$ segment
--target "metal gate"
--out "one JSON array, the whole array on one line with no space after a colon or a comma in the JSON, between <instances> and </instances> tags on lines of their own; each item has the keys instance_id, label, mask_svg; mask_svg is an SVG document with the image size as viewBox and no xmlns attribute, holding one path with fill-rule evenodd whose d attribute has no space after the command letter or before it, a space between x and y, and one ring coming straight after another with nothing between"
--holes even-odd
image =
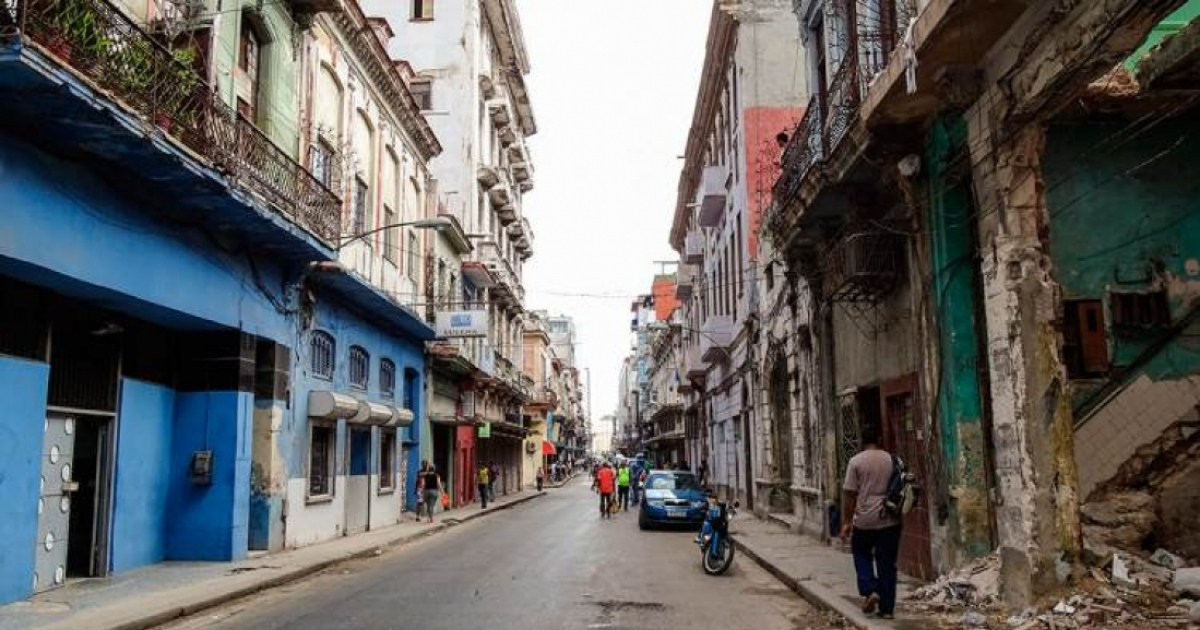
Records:
<instances>
[{"instance_id":1,"label":"metal gate","mask_svg":"<svg viewBox=\"0 0 1200 630\"><path fill-rule=\"evenodd\" d=\"M39 524L33 584L35 593L62 586L66 579L71 502L71 494L79 488L73 477L73 466L76 420L69 416L49 415L45 421L39 498L38 505Z\"/></svg>"}]
</instances>

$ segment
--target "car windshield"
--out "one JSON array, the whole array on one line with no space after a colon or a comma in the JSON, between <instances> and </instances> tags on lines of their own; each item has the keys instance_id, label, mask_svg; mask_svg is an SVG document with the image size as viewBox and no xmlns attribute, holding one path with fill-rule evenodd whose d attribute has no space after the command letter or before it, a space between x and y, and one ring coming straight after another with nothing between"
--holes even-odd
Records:
<instances>
[{"instance_id":1,"label":"car windshield","mask_svg":"<svg viewBox=\"0 0 1200 630\"><path fill-rule=\"evenodd\" d=\"M647 481L647 488L655 490L698 490L700 487L694 475L690 473L655 473L650 476Z\"/></svg>"}]
</instances>

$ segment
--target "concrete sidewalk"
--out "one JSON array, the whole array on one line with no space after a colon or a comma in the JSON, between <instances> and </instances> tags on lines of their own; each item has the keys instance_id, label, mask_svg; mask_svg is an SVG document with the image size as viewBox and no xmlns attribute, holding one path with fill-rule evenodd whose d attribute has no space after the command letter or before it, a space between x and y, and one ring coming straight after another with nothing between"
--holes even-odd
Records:
<instances>
[{"instance_id":1,"label":"concrete sidewalk","mask_svg":"<svg viewBox=\"0 0 1200 630\"><path fill-rule=\"evenodd\" d=\"M766 521L747 515L736 519L731 523L731 532L737 549L761 566L810 603L834 611L860 630L895 630L905 628L921 628L920 619L905 615L903 602L910 589L916 587L920 582L901 574L896 620L884 620L864 614L860 608L862 599L858 596L852 558L848 552L824 544L812 538L793 533L782 524L772 520Z\"/></svg>"},{"instance_id":2,"label":"concrete sidewalk","mask_svg":"<svg viewBox=\"0 0 1200 630\"><path fill-rule=\"evenodd\" d=\"M73 581L65 587L37 595L29 600L0 607L0 630L142 630L267 589L290 583L345 561L379 555L386 549L418 540L461 524L531 500L545 494L528 491L499 498L484 511L475 505L439 513L433 525L415 522L409 513L405 522L381 529L302 548L225 563L165 562L130 571L108 578Z\"/></svg>"}]
</instances>

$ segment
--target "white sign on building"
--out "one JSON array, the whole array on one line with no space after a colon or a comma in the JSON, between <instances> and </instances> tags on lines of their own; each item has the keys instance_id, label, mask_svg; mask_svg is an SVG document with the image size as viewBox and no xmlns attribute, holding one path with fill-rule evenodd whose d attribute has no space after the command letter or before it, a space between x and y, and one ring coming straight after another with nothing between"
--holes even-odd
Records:
<instances>
[{"instance_id":1,"label":"white sign on building","mask_svg":"<svg viewBox=\"0 0 1200 630\"><path fill-rule=\"evenodd\" d=\"M488 333L488 316L486 311L476 310L472 311L448 311L436 313L435 329L437 336L441 338L455 338L486 337Z\"/></svg>"}]
</instances>

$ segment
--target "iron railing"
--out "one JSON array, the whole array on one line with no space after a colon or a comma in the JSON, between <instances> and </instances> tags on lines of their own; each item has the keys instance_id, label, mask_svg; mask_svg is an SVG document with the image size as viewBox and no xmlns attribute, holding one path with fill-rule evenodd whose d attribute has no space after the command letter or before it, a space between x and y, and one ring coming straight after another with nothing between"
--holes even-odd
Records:
<instances>
[{"instance_id":1,"label":"iron railing","mask_svg":"<svg viewBox=\"0 0 1200 630\"><path fill-rule=\"evenodd\" d=\"M23 36L115 97L126 107L213 164L239 186L263 198L274 209L329 244L337 240L340 230L341 202L338 196L273 142L264 133L222 101L197 71L198 59L193 48L168 48L107 0L0 0L0 41Z\"/></svg>"},{"instance_id":2,"label":"iron railing","mask_svg":"<svg viewBox=\"0 0 1200 630\"><path fill-rule=\"evenodd\" d=\"M891 292L899 281L903 268L903 252L907 236L899 232L883 230L873 230L852 233L835 242L829 250L824 263L822 284L825 297L833 302L859 302L874 303Z\"/></svg>"},{"instance_id":3,"label":"iron railing","mask_svg":"<svg viewBox=\"0 0 1200 630\"><path fill-rule=\"evenodd\" d=\"M825 152L824 138L821 133L823 117L821 110L821 99L815 95L809 102L804 115L792 134L781 158L781 175L776 183L774 194L780 210L784 209L796 195L804 179L813 166L823 159Z\"/></svg>"},{"instance_id":4,"label":"iron railing","mask_svg":"<svg viewBox=\"0 0 1200 630\"><path fill-rule=\"evenodd\" d=\"M857 56L848 54L842 61L829 83L826 100L829 110L824 131L826 148L830 153L834 152L852 125L858 113L861 100L858 79Z\"/></svg>"}]
</instances>

